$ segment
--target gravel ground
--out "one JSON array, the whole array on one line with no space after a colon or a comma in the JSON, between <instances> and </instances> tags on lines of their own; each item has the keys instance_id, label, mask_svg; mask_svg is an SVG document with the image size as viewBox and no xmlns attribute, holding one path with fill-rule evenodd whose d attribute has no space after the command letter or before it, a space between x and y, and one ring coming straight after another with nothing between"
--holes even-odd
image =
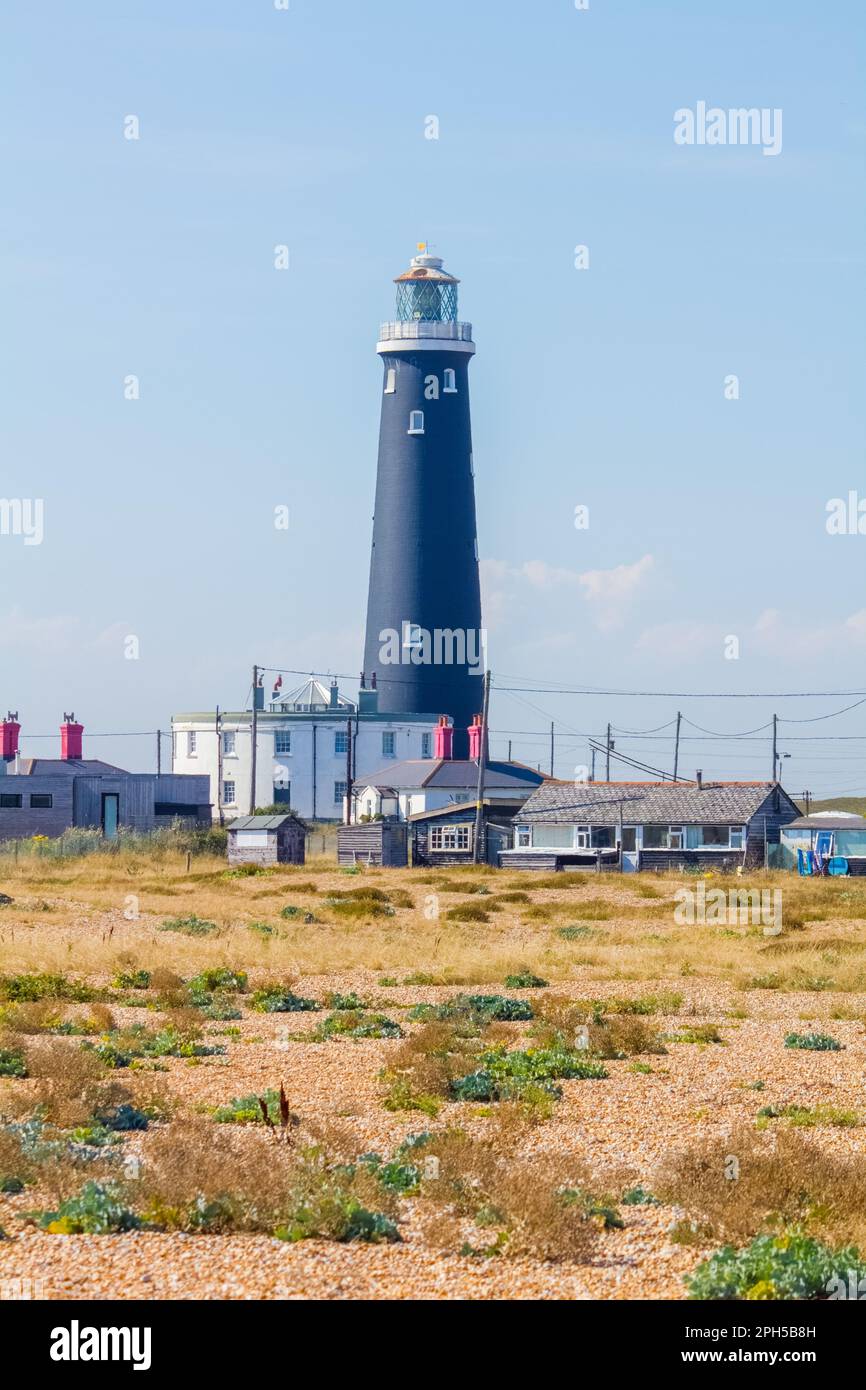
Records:
<instances>
[{"instance_id":1,"label":"gravel ground","mask_svg":"<svg viewBox=\"0 0 866 1390\"><path fill-rule=\"evenodd\" d=\"M573 1265L521 1260L481 1260L449 1254L427 1245L412 1200L404 1201L399 1246L339 1245L318 1240L291 1245L263 1236L194 1236L148 1233L93 1237L47 1235L15 1221L19 1212L35 1204L32 1192L0 1200L0 1220L14 1240L0 1241L0 1296L13 1296L19 1279L38 1296L53 1299L643 1299L684 1297L682 1278L707 1252L670 1242L670 1229L681 1213L664 1206L622 1207L626 1229L605 1234L590 1264ZM654 1169L668 1155L750 1121L765 1104L831 1105L866 1113L864 1082L866 995L750 990L746 996L732 986L703 978L600 982L597 971L576 964L567 985L557 983L554 991L574 997L645 994L674 988L684 997L678 1015L652 1020L667 1033L706 1021L717 1024L726 1044L669 1043L667 1055L647 1057L651 1073L636 1073L629 1061L608 1062L609 1078L601 1082L562 1082L563 1097L546 1123L530 1131L527 1148L577 1155L598 1172L627 1171L629 1180L651 1186ZM310 1121L337 1123L351 1132L360 1152L371 1149L386 1153L427 1123L422 1115L384 1111L378 1074L399 1041L303 1043L287 1037L316 1027L317 1015L246 1014L238 1023L210 1025L228 1052L193 1065L170 1058L165 1078L180 1103L197 1109L284 1083L293 1109ZM375 972L357 971L337 975L301 977L297 991L320 998L328 991L355 991L402 1021L402 1006L445 998L457 990L424 986L381 989ZM823 1127L811 1133L827 1153L864 1154L866 1129ZM802 1052L783 1047L786 1032L830 1031L846 1048L840 1053ZM62 931L104 932L113 914L79 911L65 918ZM478 1125L477 1107L450 1105L434 1124ZM115 1009L123 1023L142 1019L140 1011ZM225 1036L225 1027L239 1028L240 1037ZM831 1017L839 1006L851 1017ZM748 1017L729 1016L745 1007ZM50 921L45 934L60 930Z\"/></svg>"}]
</instances>

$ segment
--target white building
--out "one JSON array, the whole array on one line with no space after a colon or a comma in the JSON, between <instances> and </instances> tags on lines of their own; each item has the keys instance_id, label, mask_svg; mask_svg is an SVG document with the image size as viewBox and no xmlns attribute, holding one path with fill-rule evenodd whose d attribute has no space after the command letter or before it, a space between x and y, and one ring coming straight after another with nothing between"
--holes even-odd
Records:
<instances>
[{"instance_id":1,"label":"white building","mask_svg":"<svg viewBox=\"0 0 866 1390\"><path fill-rule=\"evenodd\" d=\"M284 805L309 821L341 821L348 780L348 754L350 743L354 784L391 762L433 757L435 714L379 715L375 688L359 691L359 705L340 695L336 682L328 689L312 677L290 694L273 697L267 708L257 710L256 806ZM179 713L172 717L172 764L174 773L206 773L210 779L214 818L228 821L250 811L251 773L251 710Z\"/></svg>"}]
</instances>

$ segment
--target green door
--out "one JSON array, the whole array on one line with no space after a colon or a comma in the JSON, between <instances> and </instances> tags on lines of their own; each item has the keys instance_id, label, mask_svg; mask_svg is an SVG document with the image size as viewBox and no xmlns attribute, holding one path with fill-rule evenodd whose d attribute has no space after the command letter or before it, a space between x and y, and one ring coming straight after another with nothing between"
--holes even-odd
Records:
<instances>
[{"instance_id":1,"label":"green door","mask_svg":"<svg viewBox=\"0 0 866 1390\"><path fill-rule=\"evenodd\" d=\"M102 830L105 838L115 838L118 831L119 809L119 795L104 793L102 797Z\"/></svg>"}]
</instances>

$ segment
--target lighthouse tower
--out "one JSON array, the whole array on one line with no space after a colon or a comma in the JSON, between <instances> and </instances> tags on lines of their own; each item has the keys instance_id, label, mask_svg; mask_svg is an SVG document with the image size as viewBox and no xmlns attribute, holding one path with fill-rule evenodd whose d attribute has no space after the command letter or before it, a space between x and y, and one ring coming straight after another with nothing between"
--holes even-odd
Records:
<instances>
[{"instance_id":1,"label":"lighthouse tower","mask_svg":"<svg viewBox=\"0 0 866 1390\"><path fill-rule=\"evenodd\" d=\"M426 713L451 716L454 726L453 757L468 757L468 728L482 704L483 652L469 397L468 366L475 351L471 324L457 321L457 279L444 270L442 261L423 250L397 279L396 319L381 326L377 351L383 362L383 389L364 664L368 686L375 672L379 711L389 713Z\"/></svg>"}]
</instances>

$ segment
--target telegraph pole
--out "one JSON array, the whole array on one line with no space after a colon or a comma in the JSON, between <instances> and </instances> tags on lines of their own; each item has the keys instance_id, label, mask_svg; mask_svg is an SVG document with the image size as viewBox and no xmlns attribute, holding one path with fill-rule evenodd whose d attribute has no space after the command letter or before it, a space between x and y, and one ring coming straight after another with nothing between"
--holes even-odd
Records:
<instances>
[{"instance_id":1,"label":"telegraph pole","mask_svg":"<svg viewBox=\"0 0 866 1390\"><path fill-rule=\"evenodd\" d=\"M804 791L801 796L805 802L805 813L808 818L810 813L811 797L811 793L808 791Z\"/></svg>"},{"instance_id":2,"label":"telegraph pole","mask_svg":"<svg viewBox=\"0 0 866 1390\"><path fill-rule=\"evenodd\" d=\"M590 781L594 783L595 781L596 759L596 749L593 744L591 747L591 770Z\"/></svg>"},{"instance_id":3,"label":"telegraph pole","mask_svg":"<svg viewBox=\"0 0 866 1390\"><path fill-rule=\"evenodd\" d=\"M483 702L480 749L477 786L475 828L473 846L473 863L479 863L480 847L483 830L483 807L485 772L485 766L487 758L487 735L491 673L489 669L484 674Z\"/></svg>"},{"instance_id":4,"label":"telegraph pole","mask_svg":"<svg viewBox=\"0 0 866 1390\"><path fill-rule=\"evenodd\" d=\"M777 756L777 729L778 717L774 713L773 718L772 751L772 774L771 779L774 783L777 779L778 754Z\"/></svg>"},{"instance_id":5,"label":"telegraph pole","mask_svg":"<svg viewBox=\"0 0 866 1390\"><path fill-rule=\"evenodd\" d=\"M550 775L552 779L554 775L554 750L555 746L554 741L554 724L552 720L550 727Z\"/></svg>"},{"instance_id":6,"label":"telegraph pole","mask_svg":"<svg viewBox=\"0 0 866 1390\"><path fill-rule=\"evenodd\" d=\"M682 716L678 710L676 724L675 747L673 773L673 779L675 783L678 779L678 766L681 722Z\"/></svg>"},{"instance_id":7,"label":"telegraph pole","mask_svg":"<svg viewBox=\"0 0 866 1390\"><path fill-rule=\"evenodd\" d=\"M351 812L353 783L352 750L352 723L351 715L347 721L346 779L346 802L345 825L351 824Z\"/></svg>"},{"instance_id":8,"label":"telegraph pole","mask_svg":"<svg viewBox=\"0 0 866 1390\"><path fill-rule=\"evenodd\" d=\"M606 782L610 782L610 762L611 740L611 726L608 722L606 737Z\"/></svg>"},{"instance_id":9,"label":"telegraph pole","mask_svg":"<svg viewBox=\"0 0 866 1390\"><path fill-rule=\"evenodd\" d=\"M161 731L157 729L156 734L157 766L157 777L161 776Z\"/></svg>"},{"instance_id":10,"label":"telegraph pole","mask_svg":"<svg viewBox=\"0 0 866 1390\"><path fill-rule=\"evenodd\" d=\"M223 826L224 820L222 788L222 748L221 719L219 705L215 712L215 728L217 744L217 785L216 789L219 826Z\"/></svg>"},{"instance_id":11,"label":"telegraph pole","mask_svg":"<svg viewBox=\"0 0 866 1390\"><path fill-rule=\"evenodd\" d=\"M250 800L249 814L254 816L256 808L256 779L257 757L257 721L258 707L257 703L258 681L258 667L254 664L252 672L252 687L251 744Z\"/></svg>"}]
</instances>

